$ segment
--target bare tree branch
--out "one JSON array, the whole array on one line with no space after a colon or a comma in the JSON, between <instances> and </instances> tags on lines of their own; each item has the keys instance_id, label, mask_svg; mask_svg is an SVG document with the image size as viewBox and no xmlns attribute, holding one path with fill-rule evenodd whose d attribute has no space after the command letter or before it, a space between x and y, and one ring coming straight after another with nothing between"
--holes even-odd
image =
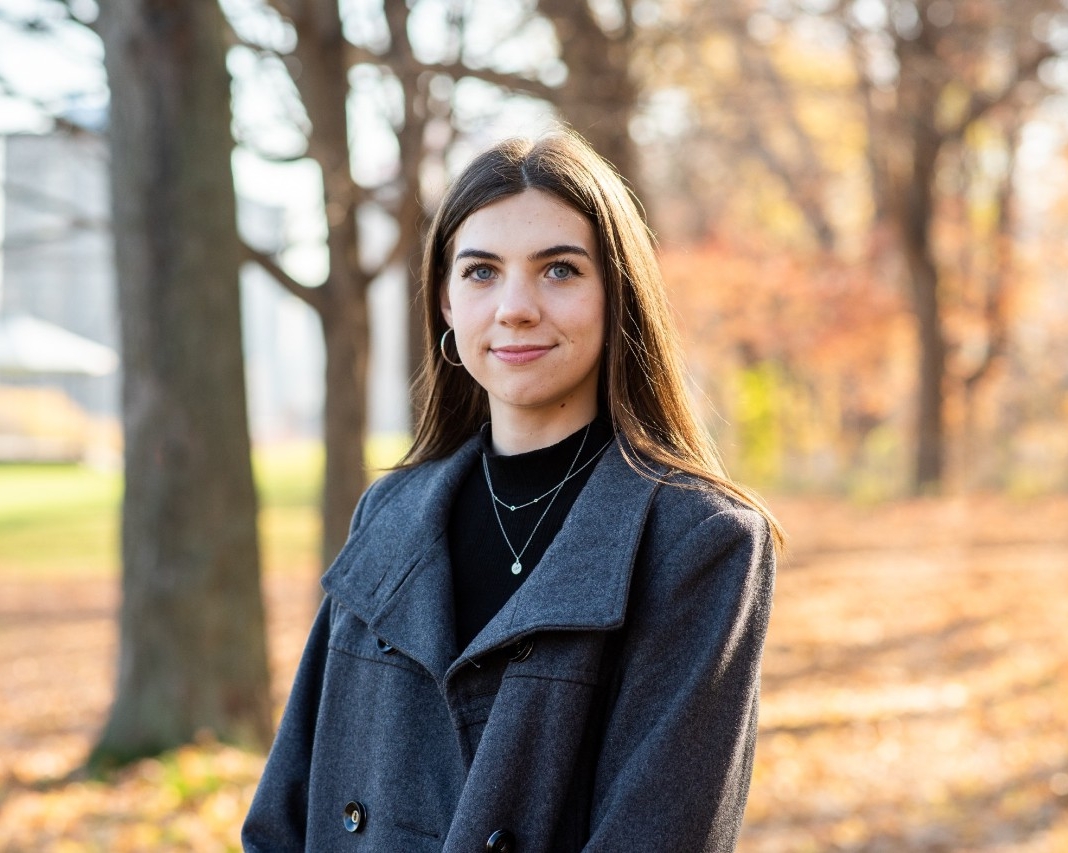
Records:
<instances>
[{"instance_id":1,"label":"bare tree branch","mask_svg":"<svg viewBox=\"0 0 1068 853\"><path fill-rule=\"evenodd\" d=\"M448 63L418 63L420 72L443 74L458 80L465 77L478 79L514 93L527 95L544 100L553 100L557 94L556 89L529 77L511 73L496 71L492 69L471 67L459 61ZM350 44L347 48L347 59L351 67L359 64L392 65L390 56L377 54L363 47Z\"/></svg>"},{"instance_id":2,"label":"bare tree branch","mask_svg":"<svg viewBox=\"0 0 1068 853\"><path fill-rule=\"evenodd\" d=\"M272 255L250 246L247 242L242 241L242 249L244 260L258 264L263 270L269 274L286 290L300 299L315 310L319 311L323 310L323 301L321 289L317 287L311 287L298 281L281 267Z\"/></svg>"},{"instance_id":3,"label":"bare tree branch","mask_svg":"<svg viewBox=\"0 0 1068 853\"><path fill-rule=\"evenodd\" d=\"M1016 68L1013 76L1000 90L993 94L977 91L973 92L961 118L945 135L945 139L959 139L970 126L990 110L1009 101L1017 92L1021 83L1035 79L1041 64L1057 54L1049 45L1042 45L1034 54Z\"/></svg>"},{"instance_id":4,"label":"bare tree branch","mask_svg":"<svg viewBox=\"0 0 1068 853\"><path fill-rule=\"evenodd\" d=\"M830 182L811 135L801 125L794 93L765 51L757 49L748 35L742 32L735 35L736 54L747 77L761 80L768 86L775 103L782 107L778 114L798 152L796 160L800 165L788 163L771 149L765 140L763 129L754 123L750 124L749 136L765 164L784 182L786 190L794 200L821 246L829 251L835 247L836 235L819 200L820 189Z\"/></svg>"},{"instance_id":5,"label":"bare tree branch","mask_svg":"<svg viewBox=\"0 0 1068 853\"><path fill-rule=\"evenodd\" d=\"M426 71L446 74L456 79L467 77L478 79L516 94L522 94L543 100L554 101L558 96L558 90L539 81L520 75L496 71L492 69L470 67L458 62L454 63L423 65Z\"/></svg>"}]
</instances>

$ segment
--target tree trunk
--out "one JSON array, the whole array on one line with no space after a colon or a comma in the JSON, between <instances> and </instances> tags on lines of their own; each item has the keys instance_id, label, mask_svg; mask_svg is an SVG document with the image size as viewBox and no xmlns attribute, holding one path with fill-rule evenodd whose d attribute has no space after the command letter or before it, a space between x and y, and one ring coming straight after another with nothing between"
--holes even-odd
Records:
<instances>
[{"instance_id":1,"label":"tree trunk","mask_svg":"<svg viewBox=\"0 0 1068 853\"><path fill-rule=\"evenodd\" d=\"M337 0L306 0L292 4L291 10L298 37L296 51L300 72L294 79L312 127L308 151L322 171L329 268L321 297L316 302L325 336L326 366L324 434L325 463L322 516L323 529L321 558L324 569L335 558L347 539L352 512L367 483L364 451L367 417L366 387L369 365L368 280L360 266L357 221L357 188L352 177L347 113L348 83L347 45L342 32Z\"/></svg>"},{"instance_id":2,"label":"tree trunk","mask_svg":"<svg viewBox=\"0 0 1068 853\"><path fill-rule=\"evenodd\" d=\"M932 57L934 50L926 36L913 41L898 40L901 81L898 88L899 108L888 144L897 148L887 152L890 186L895 196L887 206L896 222L903 249L919 340L918 387L916 414L916 438L913 485L916 493L937 492L941 486L944 468L944 391L946 351L939 297L939 275L931 247L936 169L944 139L935 126L937 105L943 82Z\"/></svg>"},{"instance_id":3,"label":"tree trunk","mask_svg":"<svg viewBox=\"0 0 1068 853\"><path fill-rule=\"evenodd\" d=\"M911 155L904 173L897 176L896 198L892 207L905 256L906 271L920 349L917 380L916 411L916 441L913 474L913 487L916 493L938 491L942 482L944 452L943 443L943 384L945 380L945 338L939 306L939 273L931 252L930 239L936 166L940 145L939 139L925 123L916 122L909 127Z\"/></svg>"},{"instance_id":4,"label":"tree trunk","mask_svg":"<svg viewBox=\"0 0 1068 853\"><path fill-rule=\"evenodd\" d=\"M919 336L920 349L916 422L916 442L914 474L914 488L917 493L937 491L941 484L944 466L944 452L943 385L945 370L945 347L938 298L938 274L925 238L921 243L919 227L906 239L905 252ZM926 228L921 236L927 238Z\"/></svg>"},{"instance_id":5,"label":"tree trunk","mask_svg":"<svg viewBox=\"0 0 1068 853\"><path fill-rule=\"evenodd\" d=\"M561 89L556 103L564 119L588 140L597 152L610 161L633 188L638 191L636 156L628 128L637 100L637 89L629 69L632 25L629 16L630 2L623 3L624 25L618 33L609 34L602 29L590 10L587 0L539 0L539 10L553 22L561 47L561 56L568 70L568 77Z\"/></svg>"},{"instance_id":6,"label":"tree trunk","mask_svg":"<svg viewBox=\"0 0 1068 853\"><path fill-rule=\"evenodd\" d=\"M427 218L423 207L420 174L427 153L426 126L431 117L432 101L430 78L423 65L415 56L408 33L410 10L404 3L386 4L384 8L390 39L390 47L384 58L401 87L404 101L403 125L396 131L399 151L398 202L394 214L397 226L397 242L387 263L400 263L409 303L406 326L407 343L406 350L409 396L409 421L413 428L418 418L419 405L414 395L415 381L426 355L423 337L423 301L420 276L420 259L424 224ZM448 111L447 104L438 102L439 114Z\"/></svg>"},{"instance_id":7,"label":"tree trunk","mask_svg":"<svg viewBox=\"0 0 1068 853\"><path fill-rule=\"evenodd\" d=\"M204 729L224 740L260 747L268 745L272 730L256 527L256 499L251 472L239 310L239 250L230 159L230 94L220 10L211 0L177 3L154 0L105 0L99 19L111 92L110 128L112 199L124 369L125 488L122 531L123 587L117 693L109 720L89 761L98 766L128 761L188 742Z\"/></svg>"},{"instance_id":8,"label":"tree trunk","mask_svg":"<svg viewBox=\"0 0 1068 853\"><path fill-rule=\"evenodd\" d=\"M320 315L324 336L326 360L324 422L325 467L322 500L323 535L321 556L323 567L328 566L345 544L355 504L366 485L364 456L367 386L369 366L369 320L366 300L354 300L349 304Z\"/></svg>"}]
</instances>

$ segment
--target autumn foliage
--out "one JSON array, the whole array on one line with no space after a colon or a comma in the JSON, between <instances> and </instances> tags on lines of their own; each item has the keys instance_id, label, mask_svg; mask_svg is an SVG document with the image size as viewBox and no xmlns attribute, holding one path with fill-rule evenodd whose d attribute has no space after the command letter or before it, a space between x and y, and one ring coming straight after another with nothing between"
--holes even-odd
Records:
<instances>
[{"instance_id":1,"label":"autumn foliage","mask_svg":"<svg viewBox=\"0 0 1068 853\"><path fill-rule=\"evenodd\" d=\"M673 249L663 253L664 270L679 317L698 391L708 398L711 426L718 434L729 464L742 479L778 487L843 486L850 477L859 483L871 455L880 427L894 429L894 452L900 452L909 406L909 362L914 352L907 305L899 289L873 273L872 264L845 262L830 253L769 252L742 241L723 238L689 249Z\"/></svg>"},{"instance_id":2,"label":"autumn foliage","mask_svg":"<svg viewBox=\"0 0 1068 853\"><path fill-rule=\"evenodd\" d=\"M777 249L746 235L723 235L689 247L671 243L662 249L662 262L687 349L696 392L732 472L745 481L782 491L833 491L871 500L902 495L909 489L909 457L914 440L916 335L910 305L900 281L898 261L875 237L868 252L854 258L817 250ZM1063 364L1038 356L1031 335L1058 353L1068 317L1060 290L1021 258L1014 294L1002 308L1010 342L980 384L966 381L987 342L982 303L973 293L967 269L948 274L946 316L951 335L945 392L950 451L949 491L996 489L1031 495L1068 485L1068 433L1063 428L1068 397L1063 386Z\"/></svg>"}]
</instances>

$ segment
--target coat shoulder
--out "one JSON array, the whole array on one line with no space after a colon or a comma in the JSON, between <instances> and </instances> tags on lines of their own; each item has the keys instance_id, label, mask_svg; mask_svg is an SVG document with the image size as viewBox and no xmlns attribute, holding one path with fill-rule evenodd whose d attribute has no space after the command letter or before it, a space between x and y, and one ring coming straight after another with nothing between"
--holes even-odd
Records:
<instances>
[{"instance_id":1,"label":"coat shoulder","mask_svg":"<svg viewBox=\"0 0 1068 853\"><path fill-rule=\"evenodd\" d=\"M712 519L716 519L719 527L735 530L738 535L748 536L758 541L770 536L770 526L766 517L759 511L712 482L687 474L673 473L664 478L654 498L649 520L652 530L666 541L679 541L695 528Z\"/></svg>"},{"instance_id":2,"label":"coat shoulder","mask_svg":"<svg viewBox=\"0 0 1068 853\"><path fill-rule=\"evenodd\" d=\"M433 476L433 471L443 463L439 460L426 462L410 467L393 469L387 472L373 482L364 493L371 509L382 503L413 488L417 489L421 488L427 479Z\"/></svg>"},{"instance_id":3,"label":"coat shoulder","mask_svg":"<svg viewBox=\"0 0 1068 853\"><path fill-rule=\"evenodd\" d=\"M450 456L441 459L426 461L410 467L393 469L376 480L367 488L356 509L350 529L350 535L357 532L360 526L368 524L384 509L388 508L410 518L419 517L418 512L425 507L427 492L454 488L457 480L464 472L472 454L473 441L469 441Z\"/></svg>"}]
</instances>

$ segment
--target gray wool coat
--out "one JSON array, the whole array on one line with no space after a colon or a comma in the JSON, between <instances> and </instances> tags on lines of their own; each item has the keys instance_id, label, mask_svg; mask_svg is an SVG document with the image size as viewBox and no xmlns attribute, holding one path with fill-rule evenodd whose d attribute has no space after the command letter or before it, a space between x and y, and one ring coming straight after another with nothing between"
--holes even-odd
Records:
<instances>
[{"instance_id":1,"label":"gray wool coat","mask_svg":"<svg viewBox=\"0 0 1068 853\"><path fill-rule=\"evenodd\" d=\"M523 585L465 650L455 648L447 525L452 498L479 450L476 438L448 458L387 475L369 489L356 510L349 540L323 580L327 596L314 624L274 746L242 832L246 851L515 853L733 851L747 796L756 734L760 660L771 603L775 559L767 525L761 516L708 486L673 476L662 484L636 474L613 445L600 460L557 536Z\"/></svg>"}]
</instances>

